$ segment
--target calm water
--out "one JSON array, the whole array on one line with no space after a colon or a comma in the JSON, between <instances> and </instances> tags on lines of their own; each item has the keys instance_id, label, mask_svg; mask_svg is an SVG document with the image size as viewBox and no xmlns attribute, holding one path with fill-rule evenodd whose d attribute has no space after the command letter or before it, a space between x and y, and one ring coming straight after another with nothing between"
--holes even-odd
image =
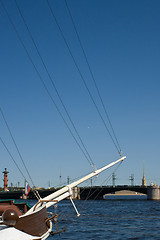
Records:
<instances>
[{"instance_id":1,"label":"calm water","mask_svg":"<svg viewBox=\"0 0 160 240\"><path fill-rule=\"evenodd\" d=\"M70 201L64 201L59 204L57 208L50 208L51 211L59 213L59 221L58 225L59 229L66 227L66 232L61 234L62 235L51 236L48 238L49 240L68 239L81 240L88 239L92 240L103 239L160 239L160 201L134 200L126 200L106 201L108 200L101 201L95 200L97 201L74 201L81 215L79 218L77 218Z\"/></svg>"}]
</instances>

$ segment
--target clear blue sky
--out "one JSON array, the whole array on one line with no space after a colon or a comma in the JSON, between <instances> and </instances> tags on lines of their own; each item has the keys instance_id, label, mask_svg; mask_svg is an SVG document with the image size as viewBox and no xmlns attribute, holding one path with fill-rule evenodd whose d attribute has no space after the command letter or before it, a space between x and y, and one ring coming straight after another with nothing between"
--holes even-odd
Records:
<instances>
[{"instance_id":1,"label":"clear blue sky","mask_svg":"<svg viewBox=\"0 0 160 240\"><path fill-rule=\"evenodd\" d=\"M122 149L127 158L116 173L117 179L116 184L130 184L129 175L134 174L136 184L141 184L143 169L143 160L145 164L145 172L148 185L152 179L155 183L160 184L160 161L159 157L160 119L160 14L160 1L136 0L109 0L67 0L69 6L95 78ZM48 186L49 180L52 186L58 185L60 172L62 176L62 182L66 182L67 176L75 178L91 171L91 167L77 146L52 103L26 54L11 25L1 4L0 6L0 104L25 162L36 186ZM48 69L65 104L96 166L100 167L119 158L118 154L103 125L90 99L78 72L70 56L58 29L53 19L46 1L38 0L17 0L20 8ZM87 67L64 2L63 0L49 1L56 17L82 73L100 109L102 110L95 88ZM48 88L61 111L65 114L51 84L29 36L13 0L2 0L35 65L46 83ZM19 181L21 185L25 182L1 143L0 169L1 173L6 166L9 171L9 183L15 184ZM0 115L0 135L12 153L19 165L23 169L20 160L3 121ZM108 171L96 180L96 184L100 184L112 171ZM2 186L2 172L1 174L0 186Z\"/></svg>"}]
</instances>

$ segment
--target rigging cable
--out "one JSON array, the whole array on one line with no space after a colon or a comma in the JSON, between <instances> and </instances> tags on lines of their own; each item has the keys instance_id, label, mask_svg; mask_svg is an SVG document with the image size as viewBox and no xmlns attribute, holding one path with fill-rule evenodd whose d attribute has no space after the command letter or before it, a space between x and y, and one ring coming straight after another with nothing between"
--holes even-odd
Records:
<instances>
[{"instance_id":1,"label":"rigging cable","mask_svg":"<svg viewBox=\"0 0 160 240\"><path fill-rule=\"evenodd\" d=\"M114 139L108 128L104 119L91 93L91 92L88 87L86 82L78 65L74 57L68 44L66 39L60 26L51 6L48 0L47 1L47 3L49 8L51 12L51 14L54 20L55 21L58 28L64 41L67 48L74 63L77 69L83 83L84 84L87 91L95 107L97 112L101 119L111 139L117 150L120 155L121 155L121 154L120 150L121 151L117 145L117 144Z\"/></svg>"},{"instance_id":2,"label":"rigging cable","mask_svg":"<svg viewBox=\"0 0 160 240\"><path fill-rule=\"evenodd\" d=\"M37 190L33 189L35 188L35 185L31 176L28 170L24 161L20 152L17 144L16 143L12 133L10 129L6 119L3 112L1 107L0 106L0 111L4 121L8 130L12 140L15 146L19 156L27 173L30 179L33 186L32 190L37 199L40 199L40 196ZM12 160L25 180L26 181L28 182L26 178L21 170L18 165L16 161L13 157L13 156L4 142L0 136L0 140L3 145L10 156Z\"/></svg>"},{"instance_id":3,"label":"rigging cable","mask_svg":"<svg viewBox=\"0 0 160 240\"><path fill-rule=\"evenodd\" d=\"M114 171L112 171L112 173L102 182L101 186L104 186L104 184L107 184L110 180L112 176L112 174L116 172L122 163L121 161L116 167ZM93 200L96 200L99 195L102 191L102 189L100 190L99 191L96 196L95 196ZM98 186L95 190L88 198L95 194L97 192ZM85 201L88 200L86 197Z\"/></svg>"},{"instance_id":4,"label":"rigging cable","mask_svg":"<svg viewBox=\"0 0 160 240\"><path fill-rule=\"evenodd\" d=\"M26 53L28 58L33 66L33 67L35 70L47 93L51 100L57 111L61 117L66 126L70 133L73 138L83 154L91 166L94 168L93 166L94 166L89 159L81 146L74 135L68 124L62 114L54 100L48 88L38 70L32 59L32 58L23 42L23 41L18 32L7 10L2 1L3 0L0 0L0 2L8 18L10 23L14 30L23 48Z\"/></svg>"},{"instance_id":5,"label":"rigging cable","mask_svg":"<svg viewBox=\"0 0 160 240\"><path fill-rule=\"evenodd\" d=\"M8 153L14 163L21 174L25 180L25 181L29 182L26 180L26 178L21 170L18 165L16 161L13 156L4 142L0 136L0 140L2 144ZM34 184L32 190L35 196L39 201L40 197L40 196L37 190L33 189L35 188Z\"/></svg>"},{"instance_id":6,"label":"rigging cable","mask_svg":"<svg viewBox=\"0 0 160 240\"><path fill-rule=\"evenodd\" d=\"M42 63L48 76L57 95L70 121L72 126L76 133L81 143L87 154L89 159L90 159L91 165L91 166L95 168L93 161L89 153L86 148L85 144L83 143L82 139L79 134L77 129L76 128L74 123L61 97L53 80L49 72L47 67L41 54L34 39L32 34L26 22L22 13L18 4L16 0L14 0L15 2L15 4L23 21L24 24L31 39L35 48Z\"/></svg>"},{"instance_id":7,"label":"rigging cable","mask_svg":"<svg viewBox=\"0 0 160 240\"><path fill-rule=\"evenodd\" d=\"M121 148L119 142L115 133L115 131L111 122L109 115L107 111L104 103L100 92L98 87L97 82L95 78L89 62L87 55L85 51L79 34L77 29L72 15L70 9L68 5L67 0L64 0L72 23L74 29L80 46L82 51L87 65L91 76L96 89L101 103L103 108L108 121L112 131L114 137L116 141L118 148L119 146L119 151L121 154Z\"/></svg>"},{"instance_id":8,"label":"rigging cable","mask_svg":"<svg viewBox=\"0 0 160 240\"><path fill-rule=\"evenodd\" d=\"M19 167L17 163L12 155L4 142L0 136L0 140L3 145L7 151L11 158L14 163L18 169L25 180L26 180L26 179L23 173Z\"/></svg>"},{"instance_id":9,"label":"rigging cable","mask_svg":"<svg viewBox=\"0 0 160 240\"><path fill-rule=\"evenodd\" d=\"M1 107L0 106L0 111L2 116L7 128L13 142L20 158L27 173L33 185L34 186L35 186L32 178L31 177L31 176L28 170L24 161L17 145L14 138L9 126L3 112Z\"/></svg>"}]
</instances>

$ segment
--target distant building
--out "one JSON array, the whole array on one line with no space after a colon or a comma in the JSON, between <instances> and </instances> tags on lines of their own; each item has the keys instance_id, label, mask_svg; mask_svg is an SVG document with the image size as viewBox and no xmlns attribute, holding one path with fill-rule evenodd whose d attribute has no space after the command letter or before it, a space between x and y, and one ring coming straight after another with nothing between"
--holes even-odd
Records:
<instances>
[{"instance_id":1,"label":"distant building","mask_svg":"<svg viewBox=\"0 0 160 240\"><path fill-rule=\"evenodd\" d=\"M144 164L143 165L143 175L142 182L142 186L147 186L145 175Z\"/></svg>"}]
</instances>

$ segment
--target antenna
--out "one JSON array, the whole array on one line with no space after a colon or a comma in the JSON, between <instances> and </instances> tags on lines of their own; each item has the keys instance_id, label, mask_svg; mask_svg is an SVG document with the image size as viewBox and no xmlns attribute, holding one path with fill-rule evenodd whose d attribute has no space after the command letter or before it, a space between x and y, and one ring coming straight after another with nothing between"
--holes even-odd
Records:
<instances>
[{"instance_id":1,"label":"antenna","mask_svg":"<svg viewBox=\"0 0 160 240\"><path fill-rule=\"evenodd\" d=\"M91 177L91 188L93 186L93 182Z\"/></svg>"},{"instance_id":2,"label":"antenna","mask_svg":"<svg viewBox=\"0 0 160 240\"><path fill-rule=\"evenodd\" d=\"M50 181L50 179L48 182L48 189L50 189L50 184L51 186Z\"/></svg>"},{"instance_id":3,"label":"antenna","mask_svg":"<svg viewBox=\"0 0 160 240\"><path fill-rule=\"evenodd\" d=\"M59 181L60 180L59 185L61 188L62 184L62 176L60 171Z\"/></svg>"},{"instance_id":4,"label":"antenna","mask_svg":"<svg viewBox=\"0 0 160 240\"><path fill-rule=\"evenodd\" d=\"M67 178L67 184L69 184L70 180L69 175Z\"/></svg>"},{"instance_id":5,"label":"antenna","mask_svg":"<svg viewBox=\"0 0 160 240\"><path fill-rule=\"evenodd\" d=\"M132 175L129 177L129 179L131 182L131 186L134 186L134 174L130 174Z\"/></svg>"}]
</instances>

